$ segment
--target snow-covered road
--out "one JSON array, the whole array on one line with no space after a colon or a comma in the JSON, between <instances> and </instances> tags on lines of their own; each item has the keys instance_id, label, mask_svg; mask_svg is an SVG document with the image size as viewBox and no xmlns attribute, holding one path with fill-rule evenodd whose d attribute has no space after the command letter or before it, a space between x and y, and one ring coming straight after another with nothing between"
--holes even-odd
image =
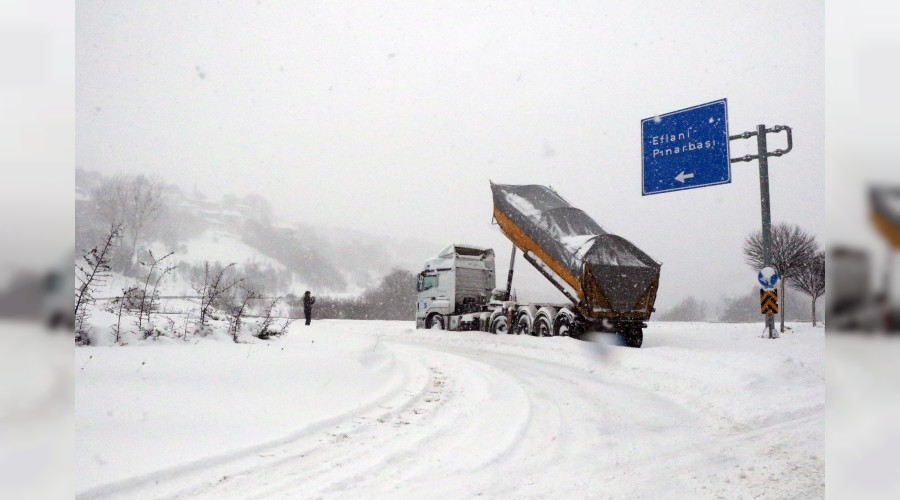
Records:
<instances>
[{"instance_id":1,"label":"snow-covered road","mask_svg":"<svg viewBox=\"0 0 900 500\"><path fill-rule=\"evenodd\" d=\"M80 497L402 498L665 498L820 497L824 495L824 335L822 329L799 326L776 341L760 339L758 325L654 323L645 335L645 347L638 350L561 338L539 338L414 330L408 322L321 321L311 327L295 326L288 338L246 346L204 340L198 344L76 349L76 479Z\"/></svg>"}]
</instances>

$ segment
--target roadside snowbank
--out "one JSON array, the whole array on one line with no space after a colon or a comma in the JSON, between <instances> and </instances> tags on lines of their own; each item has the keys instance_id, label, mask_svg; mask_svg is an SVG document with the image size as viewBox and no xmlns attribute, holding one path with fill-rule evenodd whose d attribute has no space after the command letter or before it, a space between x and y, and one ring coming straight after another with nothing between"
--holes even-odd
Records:
<instances>
[{"instance_id":1,"label":"roadside snowbank","mask_svg":"<svg viewBox=\"0 0 900 500\"><path fill-rule=\"evenodd\" d=\"M75 349L76 390L75 416L77 491L163 469L186 467L197 460L234 453L302 433L371 404L403 385L402 373L373 338L346 336L337 339L328 337L341 334L319 323L304 330L296 327L293 333L278 341L243 344L205 339L161 345L122 347L87 347Z\"/></svg>"}]
</instances>

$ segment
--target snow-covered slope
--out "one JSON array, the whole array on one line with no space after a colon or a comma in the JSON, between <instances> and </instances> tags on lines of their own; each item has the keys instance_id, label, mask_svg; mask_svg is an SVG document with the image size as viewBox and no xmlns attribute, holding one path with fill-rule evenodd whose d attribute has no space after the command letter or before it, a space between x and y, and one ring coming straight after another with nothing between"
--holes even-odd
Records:
<instances>
[{"instance_id":1,"label":"snow-covered slope","mask_svg":"<svg viewBox=\"0 0 900 500\"><path fill-rule=\"evenodd\" d=\"M778 340L761 339L759 325L653 323L640 350L560 338L540 338L415 330L406 322L319 321L308 327L297 324L284 340L248 344L210 342L76 350L76 491L83 497L206 497L469 498L479 496L510 498L682 498L821 497L824 493L824 334L822 329L798 326Z\"/></svg>"},{"instance_id":2,"label":"snow-covered slope","mask_svg":"<svg viewBox=\"0 0 900 500\"><path fill-rule=\"evenodd\" d=\"M151 247L158 258L169 251L175 250L175 254L171 258L173 263L186 263L196 265L201 265L206 261L227 264L232 262L240 265L253 264L272 267L282 271L286 268L282 263L262 253L257 249L243 242L239 235L221 230L210 229L179 245L179 249L166 249L164 245L158 242Z\"/></svg>"},{"instance_id":3,"label":"snow-covered slope","mask_svg":"<svg viewBox=\"0 0 900 500\"><path fill-rule=\"evenodd\" d=\"M205 262L257 266L277 273L278 280L264 279L268 294L301 293L308 289L331 295L357 295L364 290L375 286L395 268L416 271L442 244L431 244L413 239L399 239L390 234L375 234L359 230L318 225L314 214L308 223L286 220L272 210L264 196L250 195L240 198L230 194L215 200L196 190L188 192L169 185L163 188L164 207L142 233L137 245L141 249L150 248L158 258L173 250L175 254L166 262L200 267ZM96 244L106 233L110 223L99 211L92 197L104 179L103 175L78 169L76 173L76 229L78 254ZM164 286L165 293L178 294L190 292L188 280L174 276ZM120 292L128 280L120 280L110 293ZM140 252L139 259L146 259L146 253Z\"/></svg>"},{"instance_id":4,"label":"snow-covered slope","mask_svg":"<svg viewBox=\"0 0 900 500\"><path fill-rule=\"evenodd\" d=\"M398 268L415 271L432 251L432 245L408 240L398 242L391 239L357 231L338 229L322 229L309 226L296 227L298 237L319 260L305 262L297 268L293 268L243 239L241 235L221 229L211 228L171 248L158 241L149 247L158 258L171 251L175 252L166 262L170 264L179 264L181 271L187 266L202 266L205 262L226 264L235 263L240 269L252 265L273 270L283 277L292 277L291 282L280 287L279 292L301 294L308 289L325 291L330 295L357 295L368 287L373 287L394 268ZM325 263L343 277L344 287L338 289L318 284L299 267L316 266L316 262ZM190 292L189 282L182 273L166 280L164 290L173 294Z\"/></svg>"},{"instance_id":5,"label":"snow-covered slope","mask_svg":"<svg viewBox=\"0 0 900 500\"><path fill-rule=\"evenodd\" d=\"M234 263L240 275L245 276L248 266L270 270L285 278L286 283L281 290L269 290L271 294L293 292L302 294L303 290L310 288L307 284L297 279L285 265L244 242L239 235L219 229L209 229L181 243L175 248L169 248L161 242L155 242L150 248L158 259L171 251L173 254L164 261L165 266L178 265L177 271L169 275L160 283L160 294L165 295L195 295L191 285L190 268L200 269L205 263L225 265ZM129 283L134 280L116 278L113 283L109 295L116 295L122 288L119 283Z\"/></svg>"}]
</instances>

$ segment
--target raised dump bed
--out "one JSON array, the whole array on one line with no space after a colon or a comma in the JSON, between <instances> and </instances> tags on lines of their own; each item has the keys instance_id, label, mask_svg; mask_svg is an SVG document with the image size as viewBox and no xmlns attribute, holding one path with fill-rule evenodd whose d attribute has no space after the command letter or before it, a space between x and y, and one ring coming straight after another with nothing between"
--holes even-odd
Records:
<instances>
[{"instance_id":1,"label":"raised dump bed","mask_svg":"<svg viewBox=\"0 0 900 500\"><path fill-rule=\"evenodd\" d=\"M609 233L584 212L570 204L548 186L492 184L494 218L504 233L532 264L572 301L577 312L588 322L612 321L627 329L644 325L624 324L645 321L651 316L659 284L660 264L622 237Z\"/></svg>"}]
</instances>

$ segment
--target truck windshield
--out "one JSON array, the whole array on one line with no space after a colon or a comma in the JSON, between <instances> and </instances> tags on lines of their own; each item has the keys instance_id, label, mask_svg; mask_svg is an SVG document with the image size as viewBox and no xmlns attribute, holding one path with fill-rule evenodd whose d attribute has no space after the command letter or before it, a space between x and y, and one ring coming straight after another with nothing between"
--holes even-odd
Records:
<instances>
[{"instance_id":1,"label":"truck windshield","mask_svg":"<svg viewBox=\"0 0 900 500\"><path fill-rule=\"evenodd\" d=\"M421 291L427 290L438 286L438 275L424 275L420 278L422 279L421 284Z\"/></svg>"}]
</instances>

